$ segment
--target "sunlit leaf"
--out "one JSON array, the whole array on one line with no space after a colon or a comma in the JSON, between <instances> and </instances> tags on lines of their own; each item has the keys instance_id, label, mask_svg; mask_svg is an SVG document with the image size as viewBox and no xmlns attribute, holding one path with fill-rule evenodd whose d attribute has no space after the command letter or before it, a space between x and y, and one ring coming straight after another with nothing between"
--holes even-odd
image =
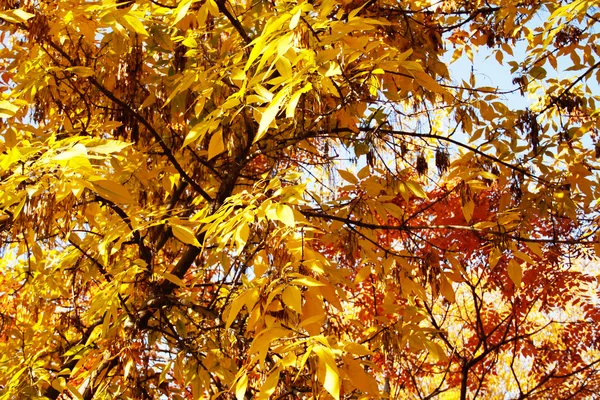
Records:
<instances>
[{"instance_id":1,"label":"sunlit leaf","mask_svg":"<svg viewBox=\"0 0 600 400\"><path fill-rule=\"evenodd\" d=\"M193 230L189 227L171 223L170 225L172 230L175 237L183 243L198 247L200 247L200 243L199 243Z\"/></svg>"},{"instance_id":2,"label":"sunlit leaf","mask_svg":"<svg viewBox=\"0 0 600 400\"><path fill-rule=\"evenodd\" d=\"M92 182L92 185L99 195L115 203L120 204L131 204L135 202L132 196L125 186L122 185L117 182L110 180L97 180Z\"/></svg>"}]
</instances>

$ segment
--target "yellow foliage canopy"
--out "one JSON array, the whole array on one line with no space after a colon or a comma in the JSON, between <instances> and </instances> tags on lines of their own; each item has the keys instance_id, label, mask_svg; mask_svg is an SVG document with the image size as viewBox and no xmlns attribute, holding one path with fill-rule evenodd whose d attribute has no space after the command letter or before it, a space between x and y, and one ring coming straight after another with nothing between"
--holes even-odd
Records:
<instances>
[{"instance_id":1,"label":"yellow foliage canopy","mask_svg":"<svg viewBox=\"0 0 600 400\"><path fill-rule=\"evenodd\" d=\"M600 15L593 1L487 1L217 0L57 1L0 0L0 399L162 399L306 399L429 398L578 397L600 392L597 299L600 142L597 87L600 76L598 24ZM494 57L499 69L513 75L513 87L505 91L455 69L444 60L474 59L479 51Z\"/></svg>"}]
</instances>

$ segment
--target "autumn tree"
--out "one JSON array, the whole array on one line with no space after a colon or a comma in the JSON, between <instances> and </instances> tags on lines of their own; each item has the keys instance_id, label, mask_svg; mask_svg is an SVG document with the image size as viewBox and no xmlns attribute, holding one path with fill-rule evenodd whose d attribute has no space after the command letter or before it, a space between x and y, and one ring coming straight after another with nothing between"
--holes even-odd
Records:
<instances>
[{"instance_id":1,"label":"autumn tree","mask_svg":"<svg viewBox=\"0 0 600 400\"><path fill-rule=\"evenodd\" d=\"M0 0L1 149L0 162L0 399L199 399L534 398L587 398L600 391L599 305L598 298L600 122L596 107L600 70L599 12L594 1L515 0L467 1L317 0L313 1L171 0ZM497 70L512 74L512 88L499 87L455 67L454 61L474 58L486 53Z\"/></svg>"}]
</instances>

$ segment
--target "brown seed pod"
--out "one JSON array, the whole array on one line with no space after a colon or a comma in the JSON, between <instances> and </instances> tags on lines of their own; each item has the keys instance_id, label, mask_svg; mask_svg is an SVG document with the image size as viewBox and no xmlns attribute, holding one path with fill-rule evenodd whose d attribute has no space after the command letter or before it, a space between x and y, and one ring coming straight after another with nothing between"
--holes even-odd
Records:
<instances>
[{"instance_id":1,"label":"brown seed pod","mask_svg":"<svg viewBox=\"0 0 600 400\"><path fill-rule=\"evenodd\" d=\"M417 156L416 163L416 170L419 175L421 175L425 174L428 170L428 164L426 159L422 152Z\"/></svg>"},{"instance_id":2,"label":"brown seed pod","mask_svg":"<svg viewBox=\"0 0 600 400\"><path fill-rule=\"evenodd\" d=\"M439 148L436 150L435 157L435 163L438 170L440 174L441 174L445 173L448 169L450 164L448 151L445 149Z\"/></svg>"}]
</instances>

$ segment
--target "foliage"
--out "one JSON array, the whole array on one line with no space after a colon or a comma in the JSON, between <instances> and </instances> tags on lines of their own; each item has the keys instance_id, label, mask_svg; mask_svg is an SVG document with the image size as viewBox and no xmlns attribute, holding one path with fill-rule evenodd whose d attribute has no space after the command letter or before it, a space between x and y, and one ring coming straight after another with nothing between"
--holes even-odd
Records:
<instances>
[{"instance_id":1,"label":"foliage","mask_svg":"<svg viewBox=\"0 0 600 400\"><path fill-rule=\"evenodd\" d=\"M331 0L297 1L187 0L88 1L1 0L0 205L2 258L0 270L0 399L23 398L132 399L405 398L495 398L506 393L517 398L584 398L600 391L598 280L599 121L596 90L600 78L598 12L594 1L451 1ZM482 50L515 76L510 92L478 83L477 76L448 66L448 60L473 59ZM513 101L521 94L528 109Z\"/></svg>"}]
</instances>

